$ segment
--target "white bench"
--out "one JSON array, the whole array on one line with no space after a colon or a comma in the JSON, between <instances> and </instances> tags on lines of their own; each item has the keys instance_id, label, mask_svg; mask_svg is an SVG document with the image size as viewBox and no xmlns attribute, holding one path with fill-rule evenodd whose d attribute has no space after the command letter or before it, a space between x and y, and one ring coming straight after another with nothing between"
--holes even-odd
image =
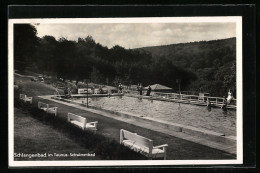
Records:
<instances>
[{"instance_id":1,"label":"white bench","mask_svg":"<svg viewBox=\"0 0 260 173\"><path fill-rule=\"evenodd\" d=\"M87 119L85 117L79 116L75 114L68 112L68 122L69 122L77 126L82 128L84 130L93 130L95 133L97 129L97 123L98 123L97 121L93 122L87 122Z\"/></svg>"},{"instance_id":2,"label":"white bench","mask_svg":"<svg viewBox=\"0 0 260 173\"><path fill-rule=\"evenodd\" d=\"M147 157L149 158L147 159L160 158L164 158L165 161L166 159L166 150L168 145L166 144L158 146L153 146L153 142L152 140L139 135L137 133L133 133L122 129L120 131L120 144L121 144Z\"/></svg>"},{"instance_id":3,"label":"white bench","mask_svg":"<svg viewBox=\"0 0 260 173\"><path fill-rule=\"evenodd\" d=\"M25 102L30 102L31 105L32 103L32 97L28 97L24 94L20 94L20 99L24 101Z\"/></svg>"},{"instance_id":4,"label":"white bench","mask_svg":"<svg viewBox=\"0 0 260 173\"><path fill-rule=\"evenodd\" d=\"M38 102L38 108L43 110L47 112L48 113L54 114L56 116L57 115L57 111L58 107L50 107L49 104L44 103L42 102Z\"/></svg>"},{"instance_id":5,"label":"white bench","mask_svg":"<svg viewBox=\"0 0 260 173\"><path fill-rule=\"evenodd\" d=\"M94 94L101 94L101 92L99 88L95 88L94 90Z\"/></svg>"}]
</instances>

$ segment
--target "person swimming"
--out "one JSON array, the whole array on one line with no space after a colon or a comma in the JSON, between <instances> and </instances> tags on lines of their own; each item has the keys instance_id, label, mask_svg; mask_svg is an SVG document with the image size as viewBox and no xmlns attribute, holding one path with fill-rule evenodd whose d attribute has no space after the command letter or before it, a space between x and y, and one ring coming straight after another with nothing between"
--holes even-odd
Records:
<instances>
[{"instance_id":1,"label":"person swimming","mask_svg":"<svg viewBox=\"0 0 260 173\"><path fill-rule=\"evenodd\" d=\"M221 108L222 109L224 114L228 113L227 112L227 98L226 100L225 96L223 96L223 104Z\"/></svg>"}]
</instances>

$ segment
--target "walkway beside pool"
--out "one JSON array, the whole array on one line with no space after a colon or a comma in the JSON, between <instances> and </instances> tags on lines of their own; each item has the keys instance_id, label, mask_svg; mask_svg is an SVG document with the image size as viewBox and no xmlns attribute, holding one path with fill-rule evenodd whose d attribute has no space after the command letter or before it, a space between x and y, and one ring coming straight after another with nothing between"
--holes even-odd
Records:
<instances>
[{"instance_id":1,"label":"walkway beside pool","mask_svg":"<svg viewBox=\"0 0 260 173\"><path fill-rule=\"evenodd\" d=\"M38 96L40 100L44 99L44 102L54 105L59 107L58 112L58 116L66 117L68 112L72 112L82 116L84 116L91 120L90 121L94 120L99 122L98 125L98 132L115 139L119 142L119 130L122 128L127 130L132 131L151 139L154 140L155 145L159 144L158 145L166 143L169 145L167 153L167 159L171 160L194 159L236 159L236 144L232 143L227 143L212 141L204 138L200 138L197 136L171 130L164 128L161 126L155 126L150 123L145 123L145 122L118 116L114 114L100 110L93 109L84 107L79 105L58 100L51 99L52 95L47 96Z\"/></svg>"}]
</instances>

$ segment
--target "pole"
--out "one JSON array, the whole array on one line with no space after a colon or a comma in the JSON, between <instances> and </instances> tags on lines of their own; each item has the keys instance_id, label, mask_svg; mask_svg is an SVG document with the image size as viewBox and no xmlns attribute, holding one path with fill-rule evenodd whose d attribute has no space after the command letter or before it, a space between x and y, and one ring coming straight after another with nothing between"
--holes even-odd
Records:
<instances>
[{"instance_id":1,"label":"pole","mask_svg":"<svg viewBox=\"0 0 260 173\"><path fill-rule=\"evenodd\" d=\"M181 79L176 79L177 85L178 83L179 93L179 100L182 100L181 96L180 87ZM180 101L179 104L179 110L181 108L180 105Z\"/></svg>"},{"instance_id":2,"label":"pole","mask_svg":"<svg viewBox=\"0 0 260 173\"><path fill-rule=\"evenodd\" d=\"M87 83L87 108L88 106L88 80L86 81Z\"/></svg>"},{"instance_id":3,"label":"pole","mask_svg":"<svg viewBox=\"0 0 260 173\"><path fill-rule=\"evenodd\" d=\"M181 79L176 79L177 85L178 83L179 93L179 97L181 97L180 87Z\"/></svg>"},{"instance_id":4,"label":"pole","mask_svg":"<svg viewBox=\"0 0 260 173\"><path fill-rule=\"evenodd\" d=\"M179 94L181 97L180 86L180 82L179 85Z\"/></svg>"}]
</instances>

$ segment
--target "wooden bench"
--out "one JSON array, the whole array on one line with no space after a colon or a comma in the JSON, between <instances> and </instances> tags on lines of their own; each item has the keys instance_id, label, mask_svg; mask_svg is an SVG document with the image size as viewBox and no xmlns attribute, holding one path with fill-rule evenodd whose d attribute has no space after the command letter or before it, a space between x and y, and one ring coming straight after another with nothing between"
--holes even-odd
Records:
<instances>
[{"instance_id":1,"label":"wooden bench","mask_svg":"<svg viewBox=\"0 0 260 173\"><path fill-rule=\"evenodd\" d=\"M25 102L30 102L31 105L32 103L32 97L28 97L24 94L20 94L20 99L24 101Z\"/></svg>"},{"instance_id":2,"label":"wooden bench","mask_svg":"<svg viewBox=\"0 0 260 173\"><path fill-rule=\"evenodd\" d=\"M85 117L79 116L75 114L68 112L68 122L69 122L83 129L84 130L93 130L95 133L97 129L97 123L98 123L97 121L93 122L87 122L87 119Z\"/></svg>"},{"instance_id":3,"label":"wooden bench","mask_svg":"<svg viewBox=\"0 0 260 173\"><path fill-rule=\"evenodd\" d=\"M121 144L147 157L149 158L147 159L160 158L164 158L165 161L166 159L166 149L168 145L166 144L158 146L153 146L153 142L152 140L139 135L137 133L133 133L122 129L120 131L120 144Z\"/></svg>"},{"instance_id":4,"label":"wooden bench","mask_svg":"<svg viewBox=\"0 0 260 173\"><path fill-rule=\"evenodd\" d=\"M49 104L44 103L42 102L38 102L38 108L43 110L47 112L48 113L54 114L56 116L57 115L57 111L58 107L50 107Z\"/></svg>"}]
</instances>

